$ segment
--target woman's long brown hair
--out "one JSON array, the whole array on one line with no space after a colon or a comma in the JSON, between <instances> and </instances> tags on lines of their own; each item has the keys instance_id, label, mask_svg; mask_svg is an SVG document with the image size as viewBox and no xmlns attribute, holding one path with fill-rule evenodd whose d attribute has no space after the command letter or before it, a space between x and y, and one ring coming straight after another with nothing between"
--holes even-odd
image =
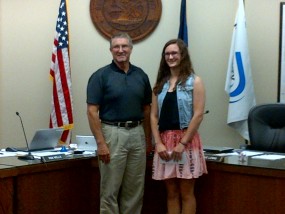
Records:
<instances>
[{"instance_id":1,"label":"woman's long brown hair","mask_svg":"<svg viewBox=\"0 0 285 214\"><path fill-rule=\"evenodd\" d=\"M170 77L171 74L170 69L165 59L165 50L169 45L173 44L177 44L178 47L180 51L181 58L180 67L180 71L178 79L176 83L176 86L180 81L182 85L185 84L186 81L190 74L194 73L194 71L190 57L187 46L186 45L181 39L172 39L166 43L162 51L160 65L158 72L157 79L153 89L154 94L157 95L162 91L163 85L167 82Z\"/></svg>"}]
</instances>

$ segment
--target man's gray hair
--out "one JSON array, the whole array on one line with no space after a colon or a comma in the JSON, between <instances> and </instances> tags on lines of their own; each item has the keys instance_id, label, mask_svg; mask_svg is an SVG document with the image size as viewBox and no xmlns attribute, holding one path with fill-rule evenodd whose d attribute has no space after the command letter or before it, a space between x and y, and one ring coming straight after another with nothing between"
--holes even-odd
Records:
<instances>
[{"instance_id":1,"label":"man's gray hair","mask_svg":"<svg viewBox=\"0 0 285 214\"><path fill-rule=\"evenodd\" d=\"M128 42L131 49L133 46L132 38L128 35L128 33L123 32L119 32L115 34L111 37L110 42L110 48L112 48L112 43L113 39L118 38L124 38L128 39Z\"/></svg>"}]
</instances>

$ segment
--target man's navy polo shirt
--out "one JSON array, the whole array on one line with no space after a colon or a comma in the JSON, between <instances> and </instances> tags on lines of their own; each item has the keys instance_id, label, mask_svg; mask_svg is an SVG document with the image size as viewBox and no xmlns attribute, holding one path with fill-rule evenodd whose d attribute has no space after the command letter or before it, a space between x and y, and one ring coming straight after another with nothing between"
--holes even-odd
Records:
<instances>
[{"instance_id":1,"label":"man's navy polo shirt","mask_svg":"<svg viewBox=\"0 0 285 214\"><path fill-rule=\"evenodd\" d=\"M99 112L100 119L104 121L137 121L143 119L143 106L151 103L152 92L148 76L142 69L131 64L128 72L126 73L122 70L118 68L116 64L113 61L112 63L94 72L89 79L87 89L87 103L101 106L100 107Z\"/></svg>"}]
</instances>

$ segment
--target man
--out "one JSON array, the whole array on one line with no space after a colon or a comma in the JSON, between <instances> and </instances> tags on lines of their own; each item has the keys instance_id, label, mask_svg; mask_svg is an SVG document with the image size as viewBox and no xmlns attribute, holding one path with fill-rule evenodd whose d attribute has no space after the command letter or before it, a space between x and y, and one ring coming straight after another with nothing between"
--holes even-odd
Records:
<instances>
[{"instance_id":1,"label":"man","mask_svg":"<svg viewBox=\"0 0 285 214\"><path fill-rule=\"evenodd\" d=\"M118 33L111 38L110 43L110 51L113 57L112 63L98 70L90 77L87 88L87 112L90 128L96 139L98 147L97 151L101 178L100 185L100 214L137 214L141 213L143 197L146 159L146 153L151 151L150 109L151 98L152 94L150 83L148 77L141 68L135 66L130 63L130 56L133 48L132 41L128 34L124 33ZM120 191L119 202L117 197ZM147 142L147 147L144 143Z\"/></svg>"}]
</instances>

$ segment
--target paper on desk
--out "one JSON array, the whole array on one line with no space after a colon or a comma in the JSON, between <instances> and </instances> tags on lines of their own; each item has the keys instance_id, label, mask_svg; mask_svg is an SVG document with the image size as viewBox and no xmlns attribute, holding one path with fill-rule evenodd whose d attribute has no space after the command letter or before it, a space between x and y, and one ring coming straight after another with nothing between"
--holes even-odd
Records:
<instances>
[{"instance_id":1,"label":"paper on desk","mask_svg":"<svg viewBox=\"0 0 285 214\"><path fill-rule=\"evenodd\" d=\"M236 156L240 155L241 152L244 154L242 155L248 156L252 156L265 154L262 152L257 152L253 151L243 150L244 151L239 152L222 153L217 153L213 155L218 156L223 156L221 157L226 156Z\"/></svg>"},{"instance_id":2,"label":"paper on desk","mask_svg":"<svg viewBox=\"0 0 285 214\"><path fill-rule=\"evenodd\" d=\"M1 149L0 153L0 157L7 157L18 156L22 156L27 154L28 153L20 151L14 152L8 152L3 149Z\"/></svg>"},{"instance_id":3,"label":"paper on desk","mask_svg":"<svg viewBox=\"0 0 285 214\"><path fill-rule=\"evenodd\" d=\"M222 156L220 157L229 156L238 155L238 153L236 152L232 152L228 153L216 153L212 155L217 156Z\"/></svg>"},{"instance_id":4,"label":"paper on desk","mask_svg":"<svg viewBox=\"0 0 285 214\"><path fill-rule=\"evenodd\" d=\"M39 151L37 152L32 152L32 154L35 158L39 159L44 156L54 155L59 154L71 155L73 153L71 152L67 152L51 151L46 152L44 151Z\"/></svg>"},{"instance_id":5,"label":"paper on desk","mask_svg":"<svg viewBox=\"0 0 285 214\"><path fill-rule=\"evenodd\" d=\"M253 156L260 155L264 154L264 152L260 152L250 151L245 150L241 152L244 154L242 155L249 156Z\"/></svg>"},{"instance_id":6,"label":"paper on desk","mask_svg":"<svg viewBox=\"0 0 285 214\"><path fill-rule=\"evenodd\" d=\"M272 160L276 160L285 158L285 156L283 155L266 154L262 155L251 157L254 159L261 159Z\"/></svg>"},{"instance_id":7,"label":"paper on desk","mask_svg":"<svg viewBox=\"0 0 285 214\"><path fill-rule=\"evenodd\" d=\"M44 151L32 152L32 155L37 159L41 159L41 157L46 156L59 154L72 155L73 153L73 151L61 152L57 150L53 150L55 151L46 151L46 152ZM84 151L83 154L86 155L94 155L95 152Z\"/></svg>"},{"instance_id":8,"label":"paper on desk","mask_svg":"<svg viewBox=\"0 0 285 214\"><path fill-rule=\"evenodd\" d=\"M82 154L89 155L95 154L95 150L94 152L88 151L84 151L84 153Z\"/></svg>"},{"instance_id":9,"label":"paper on desk","mask_svg":"<svg viewBox=\"0 0 285 214\"><path fill-rule=\"evenodd\" d=\"M17 156L17 152L7 152L1 151L0 153L0 157L6 157Z\"/></svg>"}]
</instances>

